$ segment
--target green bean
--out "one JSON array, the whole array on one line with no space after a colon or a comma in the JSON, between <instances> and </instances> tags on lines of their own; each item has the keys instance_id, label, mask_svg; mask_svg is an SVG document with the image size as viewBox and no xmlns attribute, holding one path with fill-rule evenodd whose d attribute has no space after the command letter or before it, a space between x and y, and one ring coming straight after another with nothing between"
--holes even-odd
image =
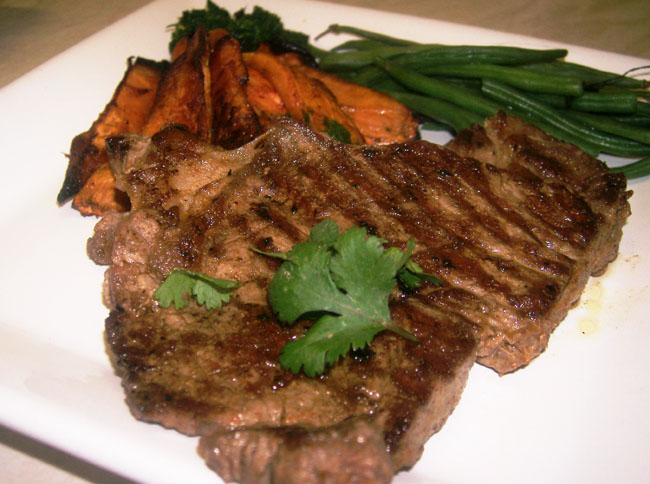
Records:
<instances>
[{"instance_id":1,"label":"green bean","mask_svg":"<svg viewBox=\"0 0 650 484\"><path fill-rule=\"evenodd\" d=\"M615 173L623 173L628 179L632 179L650 175L650 156L638 160L635 162L620 166L610 168L611 171Z\"/></svg>"},{"instance_id":2,"label":"green bean","mask_svg":"<svg viewBox=\"0 0 650 484\"><path fill-rule=\"evenodd\" d=\"M316 59L319 59L330 54L329 50L322 49L310 43L309 45L308 43L307 49L312 56Z\"/></svg>"},{"instance_id":3,"label":"green bean","mask_svg":"<svg viewBox=\"0 0 650 484\"><path fill-rule=\"evenodd\" d=\"M481 88L482 83L481 83L480 79L475 79L461 78L441 76L435 76L439 79L443 81L451 84L463 86L469 89L471 89L479 93Z\"/></svg>"},{"instance_id":4,"label":"green bean","mask_svg":"<svg viewBox=\"0 0 650 484\"><path fill-rule=\"evenodd\" d=\"M421 121L420 125L420 129L426 131L449 131L449 125L429 119Z\"/></svg>"},{"instance_id":5,"label":"green bean","mask_svg":"<svg viewBox=\"0 0 650 484\"><path fill-rule=\"evenodd\" d=\"M650 116L650 103L642 101L637 101L636 113L640 114Z\"/></svg>"},{"instance_id":6,"label":"green bean","mask_svg":"<svg viewBox=\"0 0 650 484\"><path fill-rule=\"evenodd\" d=\"M431 120L436 126L459 131L501 110L534 124L552 136L577 145L593 156L605 153L626 157L645 159L612 170L623 172L629 177L644 176L650 173L650 94L647 88L650 82L625 75L600 70L566 61L567 49L528 49L516 47L461 45L423 44L353 27L334 24L325 32L350 34L359 38L344 42L329 52L321 51L318 57L321 69L391 95L418 114Z\"/></svg>"},{"instance_id":7,"label":"green bean","mask_svg":"<svg viewBox=\"0 0 650 484\"><path fill-rule=\"evenodd\" d=\"M635 114L623 116L612 116L612 118L619 122L632 126L650 128L650 116L642 114L636 113Z\"/></svg>"},{"instance_id":8,"label":"green bean","mask_svg":"<svg viewBox=\"0 0 650 484\"><path fill-rule=\"evenodd\" d=\"M395 58L397 63L405 67L417 70L437 65L483 63L505 65L515 65L527 62L532 62L557 58L566 55L566 50L559 49L551 50L536 50L511 47L489 46L451 46L435 44L418 45L377 47L372 49L327 53L319 57L319 67L326 71L350 69L355 70L373 63L375 57L390 59Z\"/></svg>"},{"instance_id":9,"label":"green bean","mask_svg":"<svg viewBox=\"0 0 650 484\"><path fill-rule=\"evenodd\" d=\"M384 92L412 92L402 84L397 81L393 78L389 76L385 79L379 80L367 86L373 89Z\"/></svg>"},{"instance_id":10,"label":"green bean","mask_svg":"<svg viewBox=\"0 0 650 484\"><path fill-rule=\"evenodd\" d=\"M377 90L384 91L404 91L406 88L393 79L385 70L377 66L373 65L361 69L357 72L347 71L335 74L338 77L357 84Z\"/></svg>"},{"instance_id":11,"label":"green bean","mask_svg":"<svg viewBox=\"0 0 650 484\"><path fill-rule=\"evenodd\" d=\"M531 63L522 67L529 70L542 73L552 73L556 75L562 75L574 77L578 77L595 89L601 85L609 85L632 88L642 88L647 87L647 81L637 79L610 72L598 70L587 66L570 62L556 60L551 62Z\"/></svg>"},{"instance_id":12,"label":"green bean","mask_svg":"<svg viewBox=\"0 0 650 484\"><path fill-rule=\"evenodd\" d=\"M625 92L611 93L591 92L587 92L571 100L570 107L575 110L598 113L630 114L636 112L637 106L637 96L633 92L627 91Z\"/></svg>"},{"instance_id":13,"label":"green bean","mask_svg":"<svg viewBox=\"0 0 650 484\"><path fill-rule=\"evenodd\" d=\"M582 81L577 78L547 74L541 74L514 67L489 64L474 64L429 66L418 69L419 74L432 75L455 76L469 78L480 79L488 77L527 91L574 96L579 96L583 94Z\"/></svg>"},{"instance_id":14,"label":"green bean","mask_svg":"<svg viewBox=\"0 0 650 484\"><path fill-rule=\"evenodd\" d=\"M426 116L440 123L451 126L457 132L470 127L476 123L482 123L484 117L475 113L443 100L433 98L410 93L389 91L388 94L415 112Z\"/></svg>"},{"instance_id":15,"label":"green bean","mask_svg":"<svg viewBox=\"0 0 650 484\"><path fill-rule=\"evenodd\" d=\"M374 32L350 26L335 24L331 24L327 30L317 36L316 40L328 33L348 33L362 38L381 42L387 45L398 46L402 46L417 45L418 43L413 41L397 38Z\"/></svg>"},{"instance_id":16,"label":"green bean","mask_svg":"<svg viewBox=\"0 0 650 484\"><path fill-rule=\"evenodd\" d=\"M623 87L608 85L601 87L597 92L610 94L615 93L629 92L633 93L640 99L645 98L650 100L650 91L646 89L636 88Z\"/></svg>"},{"instance_id":17,"label":"green bean","mask_svg":"<svg viewBox=\"0 0 650 484\"><path fill-rule=\"evenodd\" d=\"M475 59L482 58L487 62L486 52L496 60L492 63L503 64L518 64L532 62L544 62L564 58L568 53L566 49L550 49L544 50L502 46L446 46L438 44L429 44L449 48L459 48L468 51L470 57ZM389 46L396 46L401 47L427 45L414 41L395 37L347 25L331 24L328 29L316 37L317 39L328 33L345 33L355 35L363 39L377 41ZM501 58L501 62L497 61Z\"/></svg>"},{"instance_id":18,"label":"green bean","mask_svg":"<svg viewBox=\"0 0 650 484\"><path fill-rule=\"evenodd\" d=\"M504 46L477 46L473 45L453 46L438 44L424 44L375 32L346 25L333 24L315 38L318 39L328 33L346 33L355 35L369 41L379 42L388 47L423 47L428 46L441 48L448 59L437 63L444 63L455 60L458 64L464 56L463 62L485 62L499 64L511 65L535 62L546 62L566 57L568 51L565 49L532 49ZM427 63L435 62L435 58L442 53L434 50L426 59ZM453 51L452 55L445 52L447 50ZM331 58L329 62L335 62ZM416 63L421 61L416 59ZM379 54L383 57L388 56Z\"/></svg>"},{"instance_id":19,"label":"green bean","mask_svg":"<svg viewBox=\"0 0 650 484\"><path fill-rule=\"evenodd\" d=\"M569 98L565 96L552 94L530 92L526 94L533 99L555 108L562 109L568 108L569 104Z\"/></svg>"},{"instance_id":20,"label":"green bean","mask_svg":"<svg viewBox=\"0 0 650 484\"><path fill-rule=\"evenodd\" d=\"M531 115L576 137L583 137L586 141L600 146L603 152L625 157L645 156L650 154L650 146L613 135L597 130L578 122L569 119L551 107L538 102L515 89L493 80L485 79L483 83L483 92L489 97L502 103L506 106L512 106L519 110L527 112Z\"/></svg>"},{"instance_id":21,"label":"green bean","mask_svg":"<svg viewBox=\"0 0 650 484\"><path fill-rule=\"evenodd\" d=\"M564 115L575 121L584 123L602 131L613 134L642 143L650 145L650 129L646 129L639 127L630 126L620 122L608 116L599 115L581 112L575 112L568 110L563 112Z\"/></svg>"},{"instance_id":22,"label":"green bean","mask_svg":"<svg viewBox=\"0 0 650 484\"><path fill-rule=\"evenodd\" d=\"M400 55L393 60L402 66L418 71L433 66L441 65L478 63L504 65L520 65L533 62L543 62L564 57L568 52L564 49L558 49L542 50L503 46L449 45L432 45L431 49L422 51L415 55Z\"/></svg>"},{"instance_id":23,"label":"green bean","mask_svg":"<svg viewBox=\"0 0 650 484\"><path fill-rule=\"evenodd\" d=\"M344 73L343 77L359 84L369 87L387 79L392 79L385 70L373 64L374 65L367 66L357 71L349 71Z\"/></svg>"},{"instance_id":24,"label":"green bean","mask_svg":"<svg viewBox=\"0 0 650 484\"><path fill-rule=\"evenodd\" d=\"M368 50L380 47L385 47L386 45L378 41L362 39L353 39L342 43L335 47L331 49L332 52L336 52L352 50Z\"/></svg>"},{"instance_id":25,"label":"green bean","mask_svg":"<svg viewBox=\"0 0 650 484\"><path fill-rule=\"evenodd\" d=\"M365 50L361 50L342 52L327 53L319 57L319 67L323 70L328 72L335 70L339 71L348 70L356 70L373 64L376 57L388 58L392 58L399 55L411 55L431 48L431 46L416 45L418 46L391 46L381 47Z\"/></svg>"},{"instance_id":26,"label":"green bean","mask_svg":"<svg viewBox=\"0 0 650 484\"><path fill-rule=\"evenodd\" d=\"M500 109L500 105L473 91L462 86L459 86L433 78L430 78L381 59L377 59L376 62L398 81L408 88L414 91L455 104L482 116L492 116Z\"/></svg>"}]
</instances>

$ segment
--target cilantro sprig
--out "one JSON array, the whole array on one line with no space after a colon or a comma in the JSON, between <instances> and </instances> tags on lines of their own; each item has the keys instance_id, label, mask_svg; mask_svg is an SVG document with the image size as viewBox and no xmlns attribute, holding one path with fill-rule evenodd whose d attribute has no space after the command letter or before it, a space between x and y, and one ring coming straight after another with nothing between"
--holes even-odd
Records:
<instances>
[{"instance_id":1,"label":"cilantro sprig","mask_svg":"<svg viewBox=\"0 0 650 484\"><path fill-rule=\"evenodd\" d=\"M381 331L390 330L414 342L418 342L414 336L391 321L389 306L390 295L399 282L409 289L416 288L424 279L440 286L441 281L434 276L424 273L418 264L410 259L416 242L409 240L405 251L395 248L384 249L383 245L386 241L373 235L367 236L365 228L353 227L343 231L329 218L312 228L307 242L297 244L286 254L264 253L284 260L269 286L269 301L280 322L291 325L300 319L311 318L316 320L304 336L285 345L280 356L280 364L297 374L301 369L310 377L323 373L326 367L332 365L351 350L363 348Z\"/></svg>"},{"instance_id":2,"label":"cilantro sprig","mask_svg":"<svg viewBox=\"0 0 650 484\"><path fill-rule=\"evenodd\" d=\"M176 309L183 309L189 302L186 296L191 295L199 305L204 305L208 310L220 308L223 303L228 302L233 290L238 287L238 282L214 278L202 273L194 272L182 269L172 270L153 295L161 307L167 308L173 303Z\"/></svg>"}]
</instances>

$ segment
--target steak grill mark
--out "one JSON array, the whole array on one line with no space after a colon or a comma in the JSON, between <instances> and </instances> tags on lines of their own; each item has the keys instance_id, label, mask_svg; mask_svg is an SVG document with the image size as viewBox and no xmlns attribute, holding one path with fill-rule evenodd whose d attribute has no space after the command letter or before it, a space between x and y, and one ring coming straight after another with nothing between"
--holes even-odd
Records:
<instances>
[{"instance_id":1,"label":"steak grill mark","mask_svg":"<svg viewBox=\"0 0 650 484\"><path fill-rule=\"evenodd\" d=\"M106 322L108 344L123 379L128 404L136 417L201 437L200 454L226 481L319 483L326 479L361 479L365 482L388 483L395 471L415 464L425 441L443 425L459 398L475 358L503 374L521 367L544 350L549 334L579 295L590 273L601 271L615 254L622 226L629 212L624 184L594 160L579 160L588 167L568 165L560 175L537 169L543 156L530 156L536 150L583 156L511 118L496 116L482 127L458 137L451 150L423 142L371 147L343 146L288 120L277 123L261 137L234 151L217 150L176 127L168 127L150 139L128 135L109 141L118 186L130 195L132 212L102 219L89 243L89 254L99 263L108 263L105 297L112 312ZM413 257L427 271L446 281L442 289L425 286L407 298L398 293L390 305L393 321L418 336L418 346L386 331L374 338L368 358L346 357L316 380L281 369L276 361L283 344L307 331L308 321L287 329L278 324L266 304L266 288L280 262L253 252L250 247L283 251L307 237L311 227L326 216L343 226L362 225L401 248L411 236L419 241ZM151 296L168 271L182 267L241 282L228 305L212 313L192 304L180 311L158 307ZM524 159L519 148L509 151L511 135L527 142ZM557 200L561 207L545 206Z\"/></svg>"}]
</instances>

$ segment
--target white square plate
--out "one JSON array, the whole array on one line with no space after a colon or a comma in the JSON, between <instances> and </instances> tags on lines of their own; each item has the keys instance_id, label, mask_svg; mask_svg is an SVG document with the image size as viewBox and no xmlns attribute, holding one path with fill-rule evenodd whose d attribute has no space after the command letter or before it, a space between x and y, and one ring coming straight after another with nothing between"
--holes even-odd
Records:
<instances>
[{"instance_id":1,"label":"white square plate","mask_svg":"<svg viewBox=\"0 0 650 484\"><path fill-rule=\"evenodd\" d=\"M215 482L215 476L195 453L196 439L134 420L127 410L118 378L113 374L103 343L103 321L108 312L100 300L103 269L94 265L84 253L96 219L82 217L68 206L58 207L54 202L65 172L71 138L87 129L109 100L124 71L127 57L134 55L156 59L167 58L168 26L186 9L204 7L204 1L159 0L134 13L46 63L0 91L0 158L2 165L0 215L0 423L132 479L150 483ZM400 473L394 482L406 484L611 483L642 484L649 479L648 439L650 435L650 342L649 235L650 179L633 180L632 215L625 227L619 256L604 276L591 280L581 302L553 334L547 351L521 371L501 378L481 366L474 367L462 400L444 428L428 442L423 458L410 472ZM295 0L258 1L254 2L280 15L287 27L316 35L335 22L359 26L421 41L455 44L495 44L542 48L568 47L571 60L620 73L649 61L466 26L323 3ZM218 2L232 12L250 4L237 0ZM320 44L328 48L343 39L328 35Z\"/></svg>"}]
</instances>

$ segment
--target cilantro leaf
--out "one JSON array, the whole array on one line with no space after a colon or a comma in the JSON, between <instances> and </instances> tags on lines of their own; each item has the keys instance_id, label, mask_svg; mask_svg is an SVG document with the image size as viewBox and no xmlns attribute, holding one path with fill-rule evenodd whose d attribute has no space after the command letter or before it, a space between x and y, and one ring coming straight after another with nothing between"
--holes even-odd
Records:
<instances>
[{"instance_id":1,"label":"cilantro leaf","mask_svg":"<svg viewBox=\"0 0 650 484\"><path fill-rule=\"evenodd\" d=\"M390 248L386 250L388 256L392 258L397 268L397 278L404 288L408 290L413 290L420 286L423 280L430 282L437 286L441 286L442 282L438 277L424 272L419 264L412 260L411 256L415 247L415 239L410 239L407 243L407 248L404 252L396 248Z\"/></svg>"},{"instance_id":2,"label":"cilantro leaf","mask_svg":"<svg viewBox=\"0 0 650 484\"><path fill-rule=\"evenodd\" d=\"M416 241L408 241L406 252L395 248L383 249L384 240L372 235L368 237L365 228L353 227L341 233L339 227L329 218L314 227L307 242L297 244L289 251L269 286L269 302L281 323L292 324L303 317L317 320L304 336L287 344L280 355L281 365L296 373L302 369L309 377L319 374L351 350L363 348L382 330L391 330L415 342L415 337L392 322L389 307L390 294L396 287L398 273L405 270L419 281L424 274L416 263L409 264Z\"/></svg>"},{"instance_id":3,"label":"cilantro leaf","mask_svg":"<svg viewBox=\"0 0 650 484\"><path fill-rule=\"evenodd\" d=\"M307 376L313 377L324 372L326 367L334 364L351 349L357 349L365 347L367 343L373 339L376 334L384 329L383 325L370 323L360 317L348 316L344 321L348 326L345 331L341 331L341 316L326 314L314 324L303 338L289 342L283 349L280 359L282 366L288 368L294 373L298 373L302 368Z\"/></svg>"},{"instance_id":4,"label":"cilantro leaf","mask_svg":"<svg viewBox=\"0 0 650 484\"><path fill-rule=\"evenodd\" d=\"M405 251L402 251L395 247L391 247L386 250L386 256L390 258L394 263L397 270L399 270L409 261L415 247L415 239L409 239L407 243L407 247Z\"/></svg>"},{"instance_id":5,"label":"cilantro leaf","mask_svg":"<svg viewBox=\"0 0 650 484\"><path fill-rule=\"evenodd\" d=\"M263 251L258 249L254 247L252 247L249 249L261 255L264 255L269 257L283 260L287 260L287 256L285 253L279 252L275 252Z\"/></svg>"},{"instance_id":6,"label":"cilantro leaf","mask_svg":"<svg viewBox=\"0 0 650 484\"><path fill-rule=\"evenodd\" d=\"M332 255L327 245L314 242L307 242L295 245L287 254L287 261L283 263L276 273L269 286L268 298L271 306L277 314L278 318L281 322L292 324L305 314L320 312L340 312L340 295L332 279L328 268Z\"/></svg>"},{"instance_id":7,"label":"cilantro leaf","mask_svg":"<svg viewBox=\"0 0 650 484\"><path fill-rule=\"evenodd\" d=\"M345 293L347 297L353 301L358 311L362 311L368 316L377 321L387 321L391 318L388 309L388 303L390 294L395 286L394 277L396 273L396 269L391 259L385 256L382 245L382 240L375 236L366 237L366 230L358 227L352 227L341 234L332 246L336 252L331 261L330 270L338 288Z\"/></svg>"},{"instance_id":8,"label":"cilantro leaf","mask_svg":"<svg viewBox=\"0 0 650 484\"><path fill-rule=\"evenodd\" d=\"M406 286L407 289L413 289L419 287L422 281L427 281L439 287L443 284L442 280L436 276L431 274L425 273L421 267L421 266L411 259L410 258L398 272L398 278L402 284Z\"/></svg>"},{"instance_id":9,"label":"cilantro leaf","mask_svg":"<svg viewBox=\"0 0 650 484\"><path fill-rule=\"evenodd\" d=\"M313 242L318 242L330 245L334 243L339 234L340 229L336 223L330 219L325 219L310 230L309 240Z\"/></svg>"},{"instance_id":10,"label":"cilantro leaf","mask_svg":"<svg viewBox=\"0 0 650 484\"><path fill-rule=\"evenodd\" d=\"M234 289L238 286L238 282L222 279L213 278L205 274L190 271L182 269L176 269L171 272L159 287L154 294L154 298L158 301L160 306L167 308L173 303L176 309L181 309L188 305L187 295L193 296L199 305L204 305L209 310L219 308L224 303L228 301Z\"/></svg>"}]
</instances>

